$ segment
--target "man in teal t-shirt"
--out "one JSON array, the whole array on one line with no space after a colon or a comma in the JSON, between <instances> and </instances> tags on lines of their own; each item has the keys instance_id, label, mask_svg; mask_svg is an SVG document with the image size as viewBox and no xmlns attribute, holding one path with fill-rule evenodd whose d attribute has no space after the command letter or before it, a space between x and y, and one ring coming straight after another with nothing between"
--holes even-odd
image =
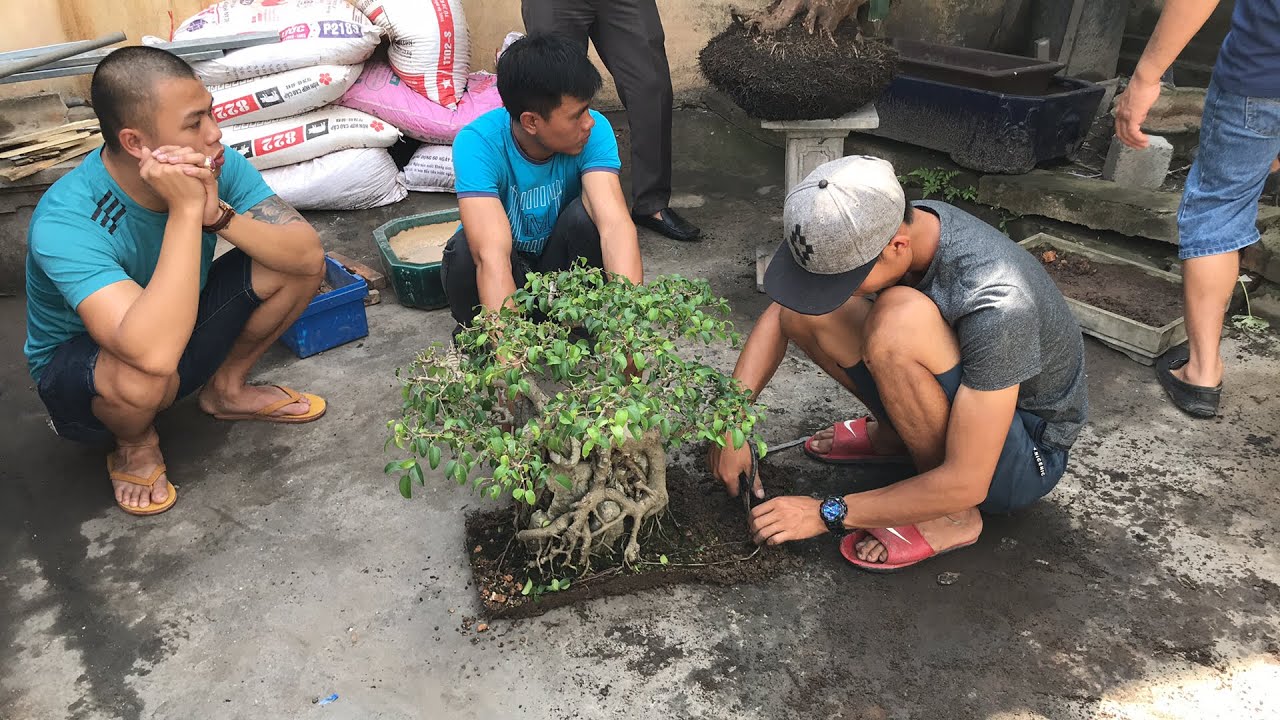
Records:
<instances>
[{"instance_id":1,"label":"man in teal t-shirt","mask_svg":"<svg viewBox=\"0 0 1280 720\"><path fill-rule=\"evenodd\" d=\"M549 35L524 37L506 49L498 62L498 86L505 108L486 113L462 130L454 141L453 154L462 226L448 243L443 258L444 286L453 316L461 326L471 323L480 308L496 309L505 303L530 271L544 272L568 269L579 257L611 274L623 276L638 284L644 281L636 229L630 217L618 177L620 166L616 142L608 120L588 107L601 85L600 75L578 46L566 38Z\"/></svg>"},{"instance_id":2,"label":"man in teal t-shirt","mask_svg":"<svg viewBox=\"0 0 1280 720\"><path fill-rule=\"evenodd\" d=\"M127 47L111 53L98 65L90 89L106 146L51 187L35 209L29 229L26 359L56 433L86 443L115 443L106 460L117 504L129 514L148 515L166 511L175 501L153 423L156 413L199 388L200 409L220 420L253 419L293 423L312 421L325 412L324 400L282 387L247 385L248 372L273 341L296 319L314 297L324 269L323 251L316 231L272 192L248 161L221 145L221 132L212 116L212 97L183 60L157 47ZM234 248L214 261L214 247L220 235Z\"/></svg>"}]
</instances>

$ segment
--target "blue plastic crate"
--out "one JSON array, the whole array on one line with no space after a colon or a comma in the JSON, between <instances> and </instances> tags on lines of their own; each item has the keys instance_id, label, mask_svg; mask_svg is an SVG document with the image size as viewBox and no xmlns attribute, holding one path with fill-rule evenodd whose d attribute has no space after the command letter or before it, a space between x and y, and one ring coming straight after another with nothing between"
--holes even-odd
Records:
<instances>
[{"instance_id":1,"label":"blue plastic crate","mask_svg":"<svg viewBox=\"0 0 1280 720\"><path fill-rule=\"evenodd\" d=\"M292 326L280 337L280 341L290 348L299 358L304 358L367 336L368 328L364 299L368 293L368 287L363 279L345 270L338 262L326 257L326 273L328 282L334 289L317 296Z\"/></svg>"}]
</instances>

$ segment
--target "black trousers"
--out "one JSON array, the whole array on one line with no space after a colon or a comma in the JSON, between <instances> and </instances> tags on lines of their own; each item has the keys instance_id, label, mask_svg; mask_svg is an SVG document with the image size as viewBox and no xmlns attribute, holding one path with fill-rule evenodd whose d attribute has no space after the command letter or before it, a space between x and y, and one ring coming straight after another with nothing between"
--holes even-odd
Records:
<instances>
[{"instance_id":1,"label":"black trousers","mask_svg":"<svg viewBox=\"0 0 1280 720\"><path fill-rule=\"evenodd\" d=\"M655 0L522 0L522 14L527 31L531 33L559 33L578 41L585 49L590 39L613 78L629 119L631 134L633 212L650 216L668 206L671 194L672 154L672 115L673 95L663 29Z\"/></svg>"},{"instance_id":2,"label":"black trousers","mask_svg":"<svg viewBox=\"0 0 1280 720\"><path fill-rule=\"evenodd\" d=\"M599 232L579 197L571 202L561 213L542 253L538 256L512 251L511 257L512 275L517 288L524 287L526 273L566 270L579 258L585 258L592 267L604 268ZM480 302L477 278L477 269L465 233L465 228L460 228L447 244L443 254L441 272L447 301L454 319L463 326L468 326L478 313Z\"/></svg>"}]
</instances>

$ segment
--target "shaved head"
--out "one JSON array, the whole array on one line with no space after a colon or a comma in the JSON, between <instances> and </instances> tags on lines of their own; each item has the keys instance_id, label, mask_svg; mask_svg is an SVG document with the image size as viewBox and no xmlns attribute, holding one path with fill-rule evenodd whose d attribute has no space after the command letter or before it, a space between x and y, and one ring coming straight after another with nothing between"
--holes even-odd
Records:
<instances>
[{"instance_id":1,"label":"shaved head","mask_svg":"<svg viewBox=\"0 0 1280 720\"><path fill-rule=\"evenodd\" d=\"M157 104L156 91L163 81L172 79L199 80L192 69L183 59L165 50L146 46L129 46L113 51L100 62L93 76L91 86L91 102L100 122L103 138L109 150L117 151L121 149L119 135L125 128L138 128L150 131L152 113Z\"/></svg>"}]
</instances>

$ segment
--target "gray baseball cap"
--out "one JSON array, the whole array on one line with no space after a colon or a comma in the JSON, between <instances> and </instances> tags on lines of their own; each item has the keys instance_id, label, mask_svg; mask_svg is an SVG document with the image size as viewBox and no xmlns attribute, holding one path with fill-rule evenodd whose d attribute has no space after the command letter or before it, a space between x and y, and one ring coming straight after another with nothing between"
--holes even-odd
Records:
<instances>
[{"instance_id":1,"label":"gray baseball cap","mask_svg":"<svg viewBox=\"0 0 1280 720\"><path fill-rule=\"evenodd\" d=\"M866 156L847 156L821 165L794 187L786 197L783 216L784 240L776 252L765 275L765 290L774 301L796 312L811 315L821 315L831 312L846 302L866 278L902 223L906 200L892 165L883 159Z\"/></svg>"}]
</instances>

